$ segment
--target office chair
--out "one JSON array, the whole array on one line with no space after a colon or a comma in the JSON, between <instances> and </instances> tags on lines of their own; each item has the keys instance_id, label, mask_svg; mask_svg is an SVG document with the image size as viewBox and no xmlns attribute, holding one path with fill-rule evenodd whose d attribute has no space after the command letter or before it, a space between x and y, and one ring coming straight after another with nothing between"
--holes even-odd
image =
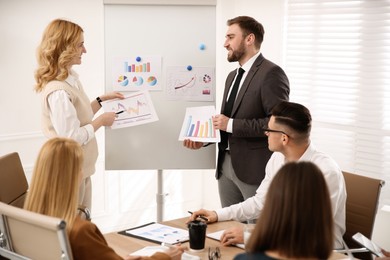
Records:
<instances>
[{"instance_id":1,"label":"office chair","mask_svg":"<svg viewBox=\"0 0 390 260\"><path fill-rule=\"evenodd\" d=\"M39 214L19 208L0 202L0 255L7 258L14 259L46 259L51 260L55 259L68 260L73 260L72 252L66 231L66 222L60 219Z\"/></svg>"},{"instance_id":2,"label":"office chair","mask_svg":"<svg viewBox=\"0 0 390 260\"><path fill-rule=\"evenodd\" d=\"M25 199L28 191L28 184L23 168L20 158L17 152L14 152L0 157L0 201L23 209ZM78 210L81 217L87 220L91 221L90 210L83 205L79 205Z\"/></svg>"},{"instance_id":3,"label":"office chair","mask_svg":"<svg viewBox=\"0 0 390 260\"><path fill-rule=\"evenodd\" d=\"M352 237L355 233L360 232L368 238L371 239L381 190L385 183L383 180L376 179L363 176L346 172L342 172L345 180L347 196L346 203L346 231L343 238L347 246L356 258L361 259L372 259L371 253L366 253L369 250L362 249L360 245L355 242ZM359 253L364 251L365 253Z\"/></svg>"},{"instance_id":4,"label":"office chair","mask_svg":"<svg viewBox=\"0 0 390 260\"><path fill-rule=\"evenodd\" d=\"M0 201L20 208L23 208L24 201L28 190L28 185L22 165L20 158L18 153L14 152L0 157Z\"/></svg>"}]
</instances>

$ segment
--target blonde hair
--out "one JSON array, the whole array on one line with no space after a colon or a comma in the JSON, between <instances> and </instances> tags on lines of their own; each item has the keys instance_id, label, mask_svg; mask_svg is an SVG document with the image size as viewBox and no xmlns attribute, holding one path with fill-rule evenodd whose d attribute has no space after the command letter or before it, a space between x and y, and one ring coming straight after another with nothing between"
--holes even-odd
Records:
<instances>
[{"instance_id":1,"label":"blonde hair","mask_svg":"<svg viewBox=\"0 0 390 260\"><path fill-rule=\"evenodd\" d=\"M60 19L56 19L47 26L43 34L41 42L37 49L37 55L38 67L35 73L36 84L34 88L36 92L41 92L45 85L52 80L58 80L63 81L68 77L69 73L68 71L70 63L77 53L77 46L80 41L83 31L83 29L78 25L72 22Z\"/></svg>"},{"instance_id":2,"label":"blonde hair","mask_svg":"<svg viewBox=\"0 0 390 260\"><path fill-rule=\"evenodd\" d=\"M42 214L60 218L66 220L68 232L72 227L77 213L79 188L79 184L83 160L83 152L81 146L75 141L71 139L57 137L47 141L43 146L40 151L34 167L33 175L31 183L24 206L25 209Z\"/></svg>"}]
</instances>

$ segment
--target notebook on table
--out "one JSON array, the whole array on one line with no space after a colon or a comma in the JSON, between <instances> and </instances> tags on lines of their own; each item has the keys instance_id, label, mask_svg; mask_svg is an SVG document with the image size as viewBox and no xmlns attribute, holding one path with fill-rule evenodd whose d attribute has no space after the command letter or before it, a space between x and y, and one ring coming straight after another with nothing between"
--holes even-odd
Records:
<instances>
[{"instance_id":1,"label":"notebook on table","mask_svg":"<svg viewBox=\"0 0 390 260\"><path fill-rule=\"evenodd\" d=\"M160 244L162 243L175 244L185 242L189 240L188 230L183 229L169 226L153 222L147 224L129 229L119 232L120 234L137 238L141 239Z\"/></svg>"},{"instance_id":2,"label":"notebook on table","mask_svg":"<svg viewBox=\"0 0 390 260\"><path fill-rule=\"evenodd\" d=\"M218 231L211 233L206 234L206 236L212 239L220 241L220 239L222 235L225 230L222 230ZM242 243L238 244L234 244L234 246L244 249L245 249L245 245Z\"/></svg>"}]
</instances>

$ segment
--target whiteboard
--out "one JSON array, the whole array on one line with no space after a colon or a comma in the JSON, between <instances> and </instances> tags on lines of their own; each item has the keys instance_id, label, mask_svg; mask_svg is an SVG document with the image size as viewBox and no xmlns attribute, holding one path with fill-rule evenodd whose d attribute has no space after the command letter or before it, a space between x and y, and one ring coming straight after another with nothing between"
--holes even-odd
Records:
<instances>
[{"instance_id":1,"label":"whiteboard","mask_svg":"<svg viewBox=\"0 0 390 260\"><path fill-rule=\"evenodd\" d=\"M165 94L165 71L168 66L216 67L216 42L216 10L215 5L165 5L115 4L104 6L105 46L105 74L106 92L113 91L113 82L112 69L114 57L149 56L162 56L162 72L161 76L162 90L150 91L152 101L160 121L143 125L119 129L105 128L105 164L106 170L137 170L160 169L214 169L216 160L216 144L195 151L183 147L182 142L178 140L185 113L186 107L215 105L215 87L214 91L214 101L176 101L168 100ZM203 51L198 47L202 44L206 47ZM132 92L124 92L125 95Z\"/></svg>"}]
</instances>

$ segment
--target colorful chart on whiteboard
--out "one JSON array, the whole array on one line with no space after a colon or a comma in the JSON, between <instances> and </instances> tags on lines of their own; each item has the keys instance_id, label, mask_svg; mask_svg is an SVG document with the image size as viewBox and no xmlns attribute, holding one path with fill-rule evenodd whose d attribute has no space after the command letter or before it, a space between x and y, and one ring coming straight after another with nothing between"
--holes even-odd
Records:
<instances>
[{"instance_id":1,"label":"colorful chart on whiteboard","mask_svg":"<svg viewBox=\"0 0 390 260\"><path fill-rule=\"evenodd\" d=\"M148 91L144 90L128 95L126 95L124 99L118 99L106 101L102 102L102 106L105 112L113 112L117 113L116 118L111 128L114 129L134 126L153 122L158 121L158 117Z\"/></svg>"},{"instance_id":2,"label":"colorful chart on whiteboard","mask_svg":"<svg viewBox=\"0 0 390 260\"><path fill-rule=\"evenodd\" d=\"M150 90L161 90L161 84L160 80L161 76L161 56L138 56L136 57L128 57L114 58L112 66L113 90L118 91L127 91Z\"/></svg>"},{"instance_id":3,"label":"colorful chart on whiteboard","mask_svg":"<svg viewBox=\"0 0 390 260\"><path fill-rule=\"evenodd\" d=\"M167 99L172 100L204 101L214 101L215 91L215 75L214 68L210 67L194 67L190 66L176 67L172 66L166 68L166 93Z\"/></svg>"}]
</instances>

